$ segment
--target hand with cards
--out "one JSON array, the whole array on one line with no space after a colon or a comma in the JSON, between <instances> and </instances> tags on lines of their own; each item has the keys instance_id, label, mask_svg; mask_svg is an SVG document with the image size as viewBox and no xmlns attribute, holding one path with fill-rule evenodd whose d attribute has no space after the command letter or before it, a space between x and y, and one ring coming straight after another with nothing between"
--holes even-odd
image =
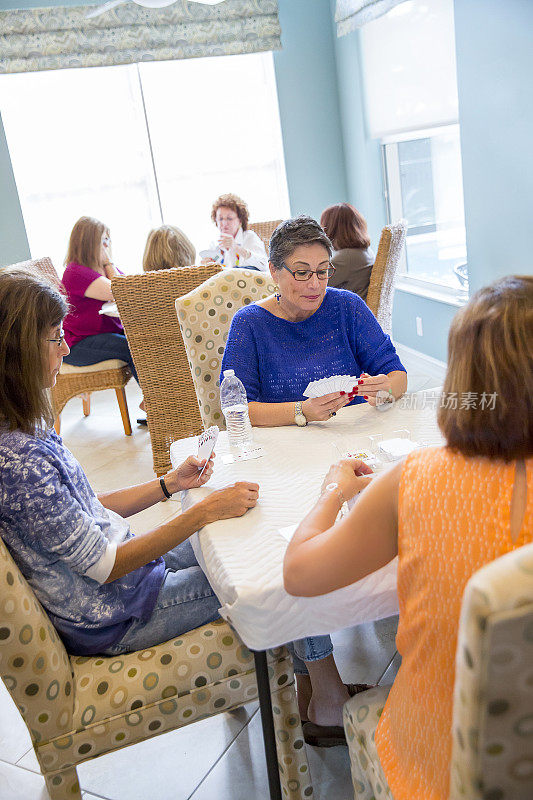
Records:
<instances>
[{"instance_id":1,"label":"hand with cards","mask_svg":"<svg viewBox=\"0 0 533 800\"><path fill-rule=\"evenodd\" d=\"M337 411L353 399L358 382L356 377L345 375L336 375L310 382L303 393L308 399L302 403L302 409L307 421L324 421L336 415Z\"/></svg>"},{"instance_id":2,"label":"hand with cards","mask_svg":"<svg viewBox=\"0 0 533 800\"><path fill-rule=\"evenodd\" d=\"M171 494L180 491L199 487L204 485L212 475L213 467L213 452L219 433L219 426L212 426L199 437L197 456L190 456L179 466L165 476L165 484Z\"/></svg>"}]
</instances>

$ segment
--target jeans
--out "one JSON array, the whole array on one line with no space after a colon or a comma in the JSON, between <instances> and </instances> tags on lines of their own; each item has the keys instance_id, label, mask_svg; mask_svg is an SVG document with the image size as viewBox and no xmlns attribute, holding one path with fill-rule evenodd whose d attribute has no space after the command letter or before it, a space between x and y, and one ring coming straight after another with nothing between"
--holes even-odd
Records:
<instances>
[{"instance_id":1,"label":"jeans","mask_svg":"<svg viewBox=\"0 0 533 800\"><path fill-rule=\"evenodd\" d=\"M167 568L161 588L151 616L147 621L134 620L120 641L103 651L103 655L115 655L147 648L179 636L218 618L219 601L212 589L205 575L197 563L190 540L186 540L163 556ZM293 657L295 674L308 674L304 661L320 660L328 655L334 650L329 636L319 636L298 640L287 645Z\"/></svg>"},{"instance_id":2,"label":"jeans","mask_svg":"<svg viewBox=\"0 0 533 800\"><path fill-rule=\"evenodd\" d=\"M197 563L190 541L186 540L163 556L167 569L152 613L148 621L134 620L120 641L102 652L107 655L115 655L144 649L177 637L218 618L219 601L212 589L205 575Z\"/></svg>"},{"instance_id":3,"label":"jeans","mask_svg":"<svg viewBox=\"0 0 533 800\"><path fill-rule=\"evenodd\" d=\"M119 359L127 363L131 370L134 378L138 382L137 374L130 351L126 336L118 333L103 333L86 337L72 346L70 354L63 359L65 363L74 366L86 366L110 359Z\"/></svg>"}]
</instances>

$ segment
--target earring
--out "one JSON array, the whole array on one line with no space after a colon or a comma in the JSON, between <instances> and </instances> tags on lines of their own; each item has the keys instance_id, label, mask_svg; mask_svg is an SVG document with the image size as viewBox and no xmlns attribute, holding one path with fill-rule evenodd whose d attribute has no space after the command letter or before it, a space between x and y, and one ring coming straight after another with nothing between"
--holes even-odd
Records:
<instances>
[{"instance_id":1,"label":"earring","mask_svg":"<svg viewBox=\"0 0 533 800\"><path fill-rule=\"evenodd\" d=\"M275 286L275 297L278 304L279 304L281 299L281 295L280 290L278 286Z\"/></svg>"}]
</instances>

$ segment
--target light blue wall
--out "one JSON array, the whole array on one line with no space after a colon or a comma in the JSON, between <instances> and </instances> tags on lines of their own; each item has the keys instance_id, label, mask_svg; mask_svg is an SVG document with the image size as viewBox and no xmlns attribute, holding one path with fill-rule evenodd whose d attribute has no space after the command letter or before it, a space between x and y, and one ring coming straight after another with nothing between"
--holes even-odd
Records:
<instances>
[{"instance_id":1,"label":"light blue wall","mask_svg":"<svg viewBox=\"0 0 533 800\"><path fill-rule=\"evenodd\" d=\"M531 231L533 226L533 1L526 0L455 0L455 25L459 103L469 272L471 288L476 289L502 275L512 273L533 273L533 260Z\"/></svg>"},{"instance_id":2,"label":"light blue wall","mask_svg":"<svg viewBox=\"0 0 533 800\"><path fill-rule=\"evenodd\" d=\"M358 30L338 39L335 32L334 37L338 88L340 103L341 122L344 147L347 190L347 196L337 201L347 200L360 209L367 220L373 246L377 246L381 229L386 223L386 208L383 187L383 177L379 142L370 138L367 132L359 34ZM333 20L335 0L331 0L331 19Z\"/></svg>"},{"instance_id":3,"label":"light blue wall","mask_svg":"<svg viewBox=\"0 0 533 800\"><path fill-rule=\"evenodd\" d=\"M17 189L15 181L1 117L0 114L0 267L30 258L30 252Z\"/></svg>"},{"instance_id":4,"label":"light blue wall","mask_svg":"<svg viewBox=\"0 0 533 800\"><path fill-rule=\"evenodd\" d=\"M318 218L325 207L343 200L347 194L335 57L335 49L329 0L278 0L283 49L274 53L274 59L287 177L292 214L307 213Z\"/></svg>"}]
</instances>

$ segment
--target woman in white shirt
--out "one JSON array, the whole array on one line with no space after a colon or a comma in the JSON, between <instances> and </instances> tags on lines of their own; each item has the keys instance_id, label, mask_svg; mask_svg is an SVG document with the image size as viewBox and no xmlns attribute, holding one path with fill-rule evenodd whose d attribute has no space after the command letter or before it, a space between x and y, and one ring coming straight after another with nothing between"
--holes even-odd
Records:
<instances>
[{"instance_id":1,"label":"woman in white shirt","mask_svg":"<svg viewBox=\"0 0 533 800\"><path fill-rule=\"evenodd\" d=\"M202 264L216 262L227 268L239 267L244 268L250 268L260 271L268 272L268 257L263 242L254 231L248 229L248 209L246 204L241 198L234 194L229 193L219 196L212 206L211 218L219 230L219 236L217 241L211 243L209 251L202 251Z\"/></svg>"}]
</instances>

